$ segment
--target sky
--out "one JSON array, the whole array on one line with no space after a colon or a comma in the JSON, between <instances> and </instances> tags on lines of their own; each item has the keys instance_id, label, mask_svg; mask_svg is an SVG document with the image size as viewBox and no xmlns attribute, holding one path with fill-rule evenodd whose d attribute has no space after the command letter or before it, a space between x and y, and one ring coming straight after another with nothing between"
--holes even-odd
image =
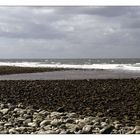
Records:
<instances>
[{"instance_id":1,"label":"sky","mask_svg":"<svg viewBox=\"0 0 140 140\"><path fill-rule=\"evenodd\" d=\"M0 9L0 58L65 58L140 58L140 6L135 7L111 6L105 6L67 7L69 6L61 7L7 7L1 6Z\"/></svg>"}]
</instances>

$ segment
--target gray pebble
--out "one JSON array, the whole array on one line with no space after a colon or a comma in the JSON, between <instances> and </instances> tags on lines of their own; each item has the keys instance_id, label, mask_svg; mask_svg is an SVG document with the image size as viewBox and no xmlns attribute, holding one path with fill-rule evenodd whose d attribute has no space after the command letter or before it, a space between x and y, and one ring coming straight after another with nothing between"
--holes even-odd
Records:
<instances>
[{"instance_id":1,"label":"gray pebble","mask_svg":"<svg viewBox=\"0 0 140 140\"><path fill-rule=\"evenodd\" d=\"M82 130L82 133L88 134L92 132L92 126L90 125L85 125Z\"/></svg>"},{"instance_id":2,"label":"gray pebble","mask_svg":"<svg viewBox=\"0 0 140 140\"><path fill-rule=\"evenodd\" d=\"M17 132L15 128L11 128L10 130L9 128L9 133L12 134L19 134L18 131Z\"/></svg>"},{"instance_id":3,"label":"gray pebble","mask_svg":"<svg viewBox=\"0 0 140 140\"><path fill-rule=\"evenodd\" d=\"M0 112L4 114L3 115L7 114L9 110L8 108L4 108L6 109L1 109Z\"/></svg>"},{"instance_id":4,"label":"gray pebble","mask_svg":"<svg viewBox=\"0 0 140 140\"><path fill-rule=\"evenodd\" d=\"M52 120L50 124L54 126L61 125L62 123L62 121L58 119L53 119L55 120Z\"/></svg>"},{"instance_id":5,"label":"gray pebble","mask_svg":"<svg viewBox=\"0 0 140 140\"><path fill-rule=\"evenodd\" d=\"M74 119L70 118L69 118L65 120L65 123L74 123L75 122Z\"/></svg>"},{"instance_id":6,"label":"gray pebble","mask_svg":"<svg viewBox=\"0 0 140 140\"><path fill-rule=\"evenodd\" d=\"M44 126L50 124L51 121L49 120L43 120L40 124L40 126Z\"/></svg>"},{"instance_id":7,"label":"gray pebble","mask_svg":"<svg viewBox=\"0 0 140 140\"><path fill-rule=\"evenodd\" d=\"M107 126L107 123L105 122L101 122L101 127L103 128Z\"/></svg>"},{"instance_id":8,"label":"gray pebble","mask_svg":"<svg viewBox=\"0 0 140 140\"><path fill-rule=\"evenodd\" d=\"M4 126L7 127L12 127L13 126L11 122L7 122L9 123L5 123Z\"/></svg>"},{"instance_id":9,"label":"gray pebble","mask_svg":"<svg viewBox=\"0 0 140 140\"><path fill-rule=\"evenodd\" d=\"M31 122L27 124L29 125L27 126L33 127L37 127L37 124L35 122Z\"/></svg>"}]
</instances>

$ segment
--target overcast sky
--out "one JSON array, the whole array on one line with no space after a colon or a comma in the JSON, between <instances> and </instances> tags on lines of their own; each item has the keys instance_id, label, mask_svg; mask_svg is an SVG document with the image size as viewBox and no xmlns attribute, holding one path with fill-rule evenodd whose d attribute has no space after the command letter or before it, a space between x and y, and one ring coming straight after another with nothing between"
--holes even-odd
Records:
<instances>
[{"instance_id":1,"label":"overcast sky","mask_svg":"<svg viewBox=\"0 0 140 140\"><path fill-rule=\"evenodd\" d=\"M133 58L140 57L140 7L98 7L92 6L94 7L0 7L0 58L100 58L121 57Z\"/></svg>"}]
</instances>

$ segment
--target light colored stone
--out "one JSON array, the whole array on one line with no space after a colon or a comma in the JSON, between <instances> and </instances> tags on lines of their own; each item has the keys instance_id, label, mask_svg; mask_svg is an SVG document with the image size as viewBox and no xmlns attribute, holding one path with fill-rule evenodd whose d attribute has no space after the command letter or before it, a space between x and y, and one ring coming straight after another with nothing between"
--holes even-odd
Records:
<instances>
[{"instance_id":1,"label":"light colored stone","mask_svg":"<svg viewBox=\"0 0 140 140\"><path fill-rule=\"evenodd\" d=\"M50 115L50 117L54 119L54 118L59 119L62 117L60 116L64 113L56 112L52 112Z\"/></svg>"},{"instance_id":2,"label":"light colored stone","mask_svg":"<svg viewBox=\"0 0 140 140\"><path fill-rule=\"evenodd\" d=\"M65 123L65 128L63 129L71 130L72 132L76 132L80 130L81 129L82 129L79 125L75 124L71 124L67 123L66 125Z\"/></svg>"},{"instance_id":3,"label":"light colored stone","mask_svg":"<svg viewBox=\"0 0 140 140\"><path fill-rule=\"evenodd\" d=\"M0 121L0 125L4 125L5 123L6 122Z\"/></svg>"},{"instance_id":4,"label":"light colored stone","mask_svg":"<svg viewBox=\"0 0 140 140\"><path fill-rule=\"evenodd\" d=\"M7 108L0 110L1 113L3 113L3 115L7 114L9 110L10 109Z\"/></svg>"},{"instance_id":5,"label":"light colored stone","mask_svg":"<svg viewBox=\"0 0 140 140\"><path fill-rule=\"evenodd\" d=\"M103 128L107 126L107 123L105 122L101 122L101 127Z\"/></svg>"},{"instance_id":6,"label":"light colored stone","mask_svg":"<svg viewBox=\"0 0 140 140\"><path fill-rule=\"evenodd\" d=\"M84 127L86 124L85 120L81 119L80 118L78 124L80 127Z\"/></svg>"},{"instance_id":7,"label":"light colored stone","mask_svg":"<svg viewBox=\"0 0 140 140\"><path fill-rule=\"evenodd\" d=\"M50 114L48 113L50 112L43 110L38 113L38 114L46 116Z\"/></svg>"},{"instance_id":8,"label":"light colored stone","mask_svg":"<svg viewBox=\"0 0 140 140\"><path fill-rule=\"evenodd\" d=\"M28 120L27 118L24 122L24 123L28 123L27 124L31 122L31 121L30 117Z\"/></svg>"},{"instance_id":9,"label":"light colored stone","mask_svg":"<svg viewBox=\"0 0 140 140\"><path fill-rule=\"evenodd\" d=\"M10 122L6 123L3 125L6 127L11 127L12 125L12 123Z\"/></svg>"},{"instance_id":10,"label":"light colored stone","mask_svg":"<svg viewBox=\"0 0 140 140\"><path fill-rule=\"evenodd\" d=\"M120 122L116 120L117 121L112 122L115 124L120 124Z\"/></svg>"},{"instance_id":11,"label":"light colored stone","mask_svg":"<svg viewBox=\"0 0 140 140\"><path fill-rule=\"evenodd\" d=\"M52 130L47 130L49 131L45 131L44 134L59 134L59 130L56 131Z\"/></svg>"},{"instance_id":12,"label":"light colored stone","mask_svg":"<svg viewBox=\"0 0 140 140\"><path fill-rule=\"evenodd\" d=\"M21 117L19 117L15 120L18 120L16 121L20 123L23 122L25 119Z\"/></svg>"},{"instance_id":13,"label":"light colored stone","mask_svg":"<svg viewBox=\"0 0 140 140\"><path fill-rule=\"evenodd\" d=\"M20 127L15 128L17 132L18 131L25 131L26 129L27 128L22 126Z\"/></svg>"},{"instance_id":14,"label":"light colored stone","mask_svg":"<svg viewBox=\"0 0 140 140\"><path fill-rule=\"evenodd\" d=\"M46 130L51 130L52 128L52 126L50 125L46 125L48 126L44 126L43 129L43 130L48 131Z\"/></svg>"},{"instance_id":15,"label":"light colored stone","mask_svg":"<svg viewBox=\"0 0 140 140\"><path fill-rule=\"evenodd\" d=\"M62 121L58 119L54 119L53 122L52 120L50 124L54 126L56 126L62 124Z\"/></svg>"},{"instance_id":16,"label":"light colored stone","mask_svg":"<svg viewBox=\"0 0 140 140\"><path fill-rule=\"evenodd\" d=\"M132 133L140 134L140 126L135 126L135 127L132 131Z\"/></svg>"},{"instance_id":17,"label":"light colored stone","mask_svg":"<svg viewBox=\"0 0 140 140\"><path fill-rule=\"evenodd\" d=\"M1 132L4 128L4 127L0 125L0 130Z\"/></svg>"},{"instance_id":18,"label":"light colored stone","mask_svg":"<svg viewBox=\"0 0 140 140\"><path fill-rule=\"evenodd\" d=\"M37 127L37 124L33 122L31 122L27 124L29 125L27 126L33 127Z\"/></svg>"},{"instance_id":19,"label":"light colored stone","mask_svg":"<svg viewBox=\"0 0 140 140\"><path fill-rule=\"evenodd\" d=\"M24 107L22 103L20 103L16 106L19 108L23 108Z\"/></svg>"},{"instance_id":20,"label":"light colored stone","mask_svg":"<svg viewBox=\"0 0 140 140\"><path fill-rule=\"evenodd\" d=\"M43 120L40 124L40 126L45 126L49 124L50 124L51 121L49 120Z\"/></svg>"},{"instance_id":21,"label":"light colored stone","mask_svg":"<svg viewBox=\"0 0 140 140\"><path fill-rule=\"evenodd\" d=\"M6 130L2 130L4 131L0 131L0 134L6 134L10 133Z\"/></svg>"},{"instance_id":22,"label":"light colored stone","mask_svg":"<svg viewBox=\"0 0 140 140\"><path fill-rule=\"evenodd\" d=\"M68 132L66 130L62 130L61 129L60 134L66 134Z\"/></svg>"},{"instance_id":23,"label":"light colored stone","mask_svg":"<svg viewBox=\"0 0 140 140\"><path fill-rule=\"evenodd\" d=\"M20 108L16 108L12 111L15 112L20 112L22 110Z\"/></svg>"},{"instance_id":24,"label":"light colored stone","mask_svg":"<svg viewBox=\"0 0 140 140\"><path fill-rule=\"evenodd\" d=\"M85 124L90 124L94 118L95 117L88 117L84 118L84 121L87 123Z\"/></svg>"},{"instance_id":25,"label":"light colored stone","mask_svg":"<svg viewBox=\"0 0 140 140\"><path fill-rule=\"evenodd\" d=\"M66 116L70 117L68 118L73 118L77 117L77 114L75 113L68 113Z\"/></svg>"},{"instance_id":26,"label":"light colored stone","mask_svg":"<svg viewBox=\"0 0 140 140\"><path fill-rule=\"evenodd\" d=\"M0 104L0 109L3 109L5 105L4 104Z\"/></svg>"},{"instance_id":27,"label":"light colored stone","mask_svg":"<svg viewBox=\"0 0 140 140\"><path fill-rule=\"evenodd\" d=\"M9 133L12 134L19 134L16 130L15 128L11 128L10 130L9 128Z\"/></svg>"},{"instance_id":28,"label":"light colored stone","mask_svg":"<svg viewBox=\"0 0 140 140\"><path fill-rule=\"evenodd\" d=\"M114 128L115 126L115 129L120 129L120 128L122 125L118 123L119 124L115 124Z\"/></svg>"},{"instance_id":29,"label":"light colored stone","mask_svg":"<svg viewBox=\"0 0 140 140\"><path fill-rule=\"evenodd\" d=\"M87 133L87 134L92 132L92 126L90 125L85 125L82 130L83 133Z\"/></svg>"}]
</instances>

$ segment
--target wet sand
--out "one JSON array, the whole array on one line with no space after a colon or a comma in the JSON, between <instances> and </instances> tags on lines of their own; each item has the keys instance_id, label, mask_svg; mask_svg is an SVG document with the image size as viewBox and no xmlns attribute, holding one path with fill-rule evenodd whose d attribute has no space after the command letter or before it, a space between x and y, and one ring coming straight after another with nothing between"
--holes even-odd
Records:
<instances>
[{"instance_id":1,"label":"wet sand","mask_svg":"<svg viewBox=\"0 0 140 140\"><path fill-rule=\"evenodd\" d=\"M139 78L140 76L140 72L138 71L131 71L113 70L64 70L60 71L40 72L32 73L16 74L0 75L0 80L75 80L92 79L121 79L134 78Z\"/></svg>"}]
</instances>

